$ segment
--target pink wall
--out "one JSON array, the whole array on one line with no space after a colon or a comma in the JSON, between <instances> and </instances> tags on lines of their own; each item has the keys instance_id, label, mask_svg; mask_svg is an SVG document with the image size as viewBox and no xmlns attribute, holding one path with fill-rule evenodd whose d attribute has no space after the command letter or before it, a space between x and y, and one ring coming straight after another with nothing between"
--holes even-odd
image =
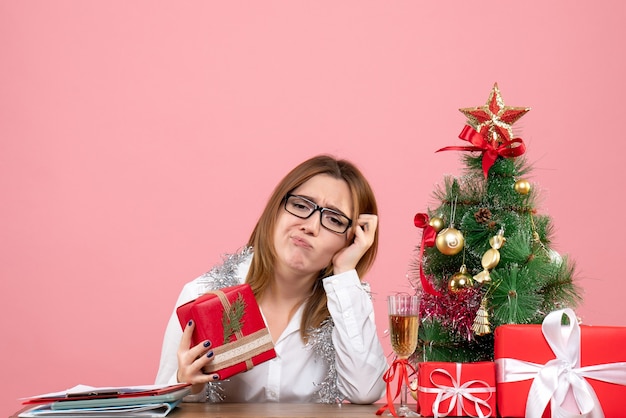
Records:
<instances>
[{"instance_id":1,"label":"pink wall","mask_svg":"<svg viewBox=\"0 0 626 418\"><path fill-rule=\"evenodd\" d=\"M625 290L622 244L626 231L619 202L624 188L622 149L626 66L623 59L626 3L554 1L450 1L237 2L69 1L0 2L0 247L2 359L0 369L5 382L0 393L0 414L5 416L19 407L16 398L79 384L116 385L153 383L163 330L180 287L245 242L271 188L290 167L315 153L328 152L357 161L377 191L381 209L381 247L377 266L368 278L374 288L381 336L386 327L384 296L408 287L404 277L419 235L412 223L414 214L432 204L432 191L445 174L459 174L459 153L433 153L442 146L457 145L464 118L457 108L483 105L495 81L508 105L533 107L517 124L528 147L527 158L536 165L532 181L542 190L541 211L554 218L556 249L576 260L586 300L577 313L589 324L626 325L622 300Z\"/></svg>"}]
</instances>

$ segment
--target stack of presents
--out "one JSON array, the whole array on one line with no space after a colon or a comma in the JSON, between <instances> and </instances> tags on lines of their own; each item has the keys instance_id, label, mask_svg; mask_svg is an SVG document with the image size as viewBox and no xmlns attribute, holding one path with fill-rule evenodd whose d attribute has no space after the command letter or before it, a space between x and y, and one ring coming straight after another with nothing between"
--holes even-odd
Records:
<instances>
[{"instance_id":1,"label":"stack of presents","mask_svg":"<svg viewBox=\"0 0 626 418\"><path fill-rule=\"evenodd\" d=\"M495 329L494 361L467 363L425 362L418 364L416 385L411 387L417 400L417 410L422 416L519 417L535 418L558 417L626 417L626 408L622 402L626 402L626 327L595 326L579 325L573 311L569 308L548 313L542 325L502 325Z\"/></svg>"}]
</instances>

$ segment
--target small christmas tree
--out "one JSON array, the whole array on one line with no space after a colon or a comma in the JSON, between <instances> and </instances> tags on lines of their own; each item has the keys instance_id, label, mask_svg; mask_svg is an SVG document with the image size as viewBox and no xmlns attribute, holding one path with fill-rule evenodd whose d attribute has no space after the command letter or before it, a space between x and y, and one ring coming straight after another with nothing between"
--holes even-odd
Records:
<instances>
[{"instance_id":1,"label":"small christmas tree","mask_svg":"<svg viewBox=\"0 0 626 418\"><path fill-rule=\"evenodd\" d=\"M540 323L550 311L565 307L574 307L581 301L579 290L574 282L575 270L574 264L550 248L552 231L551 218L538 214L536 209L537 193L525 177L531 170L524 158L525 146L522 140L513 136L512 125L531 109L505 106L496 83L485 106L459 109L469 119L459 137L470 145L445 147L437 151L462 150L465 174L457 178L448 175L434 193L438 206L415 216L415 225L422 230L422 238L411 266L409 278L422 294L419 340L415 361L442 361L469 362L493 359L493 329L502 324Z\"/></svg>"}]
</instances>

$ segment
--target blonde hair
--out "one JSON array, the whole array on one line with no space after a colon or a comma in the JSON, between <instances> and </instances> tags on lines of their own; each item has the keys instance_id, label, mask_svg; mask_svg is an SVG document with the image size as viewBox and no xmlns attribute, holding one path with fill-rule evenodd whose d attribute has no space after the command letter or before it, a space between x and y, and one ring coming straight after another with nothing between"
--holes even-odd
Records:
<instances>
[{"instance_id":1,"label":"blonde hair","mask_svg":"<svg viewBox=\"0 0 626 418\"><path fill-rule=\"evenodd\" d=\"M257 298L261 297L273 279L276 256L273 240L275 225L286 195L313 177L321 174L325 174L345 181L349 187L353 204L353 213L349 215L355 222L359 215L364 213L378 215L378 209L374 194L368 182L361 172L353 163L327 155L318 155L307 160L295 167L278 183L270 197L249 239L248 245L253 247L254 254L249 272L246 281L251 287ZM309 331L320 326L322 322L330 316L327 306L326 292L318 281L333 274L332 261L327 267L319 272L318 279L313 287L311 296L306 300L300 329L300 333L303 339L307 339ZM373 264L377 253L378 245L378 231L376 231L373 243L357 264L356 269L359 277L363 277ZM352 233L357 224L353 221L352 230L346 233Z\"/></svg>"}]
</instances>

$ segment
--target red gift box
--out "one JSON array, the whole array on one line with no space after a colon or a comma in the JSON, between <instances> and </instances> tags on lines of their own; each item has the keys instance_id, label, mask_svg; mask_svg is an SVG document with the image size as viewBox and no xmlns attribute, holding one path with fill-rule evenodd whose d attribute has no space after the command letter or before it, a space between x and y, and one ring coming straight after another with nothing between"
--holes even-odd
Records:
<instances>
[{"instance_id":1,"label":"red gift box","mask_svg":"<svg viewBox=\"0 0 626 418\"><path fill-rule=\"evenodd\" d=\"M418 411L422 416L431 417L461 416L482 417L496 417L496 396L495 367L493 362L486 361L471 363L434 362L423 362L418 364L418 385L417 389Z\"/></svg>"},{"instance_id":2,"label":"red gift box","mask_svg":"<svg viewBox=\"0 0 626 418\"><path fill-rule=\"evenodd\" d=\"M192 347L206 340L211 341L214 357L206 373L218 373L221 379L225 379L238 373L246 371L259 364L276 357L272 338L264 322L258 304L248 283L209 292L177 308L177 314L183 330L191 319L195 322L195 328L192 337Z\"/></svg>"},{"instance_id":3,"label":"red gift box","mask_svg":"<svg viewBox=\"0 0 626 418\"><path fill-rule=\"evenodd\" d=\"M607 418L625 416L624 407L621 403L626 397L626 327L592 326L578 325L574 312L570 308L549 313L542 325L505 325L496 327L494 347L496 369L498 414L504 417L548 417L562 413L577 414L591 413L587 416L601 417L602 410ZM569 325L561 325L564 313L569 319Z\"/></svg>"}]
</instances>

